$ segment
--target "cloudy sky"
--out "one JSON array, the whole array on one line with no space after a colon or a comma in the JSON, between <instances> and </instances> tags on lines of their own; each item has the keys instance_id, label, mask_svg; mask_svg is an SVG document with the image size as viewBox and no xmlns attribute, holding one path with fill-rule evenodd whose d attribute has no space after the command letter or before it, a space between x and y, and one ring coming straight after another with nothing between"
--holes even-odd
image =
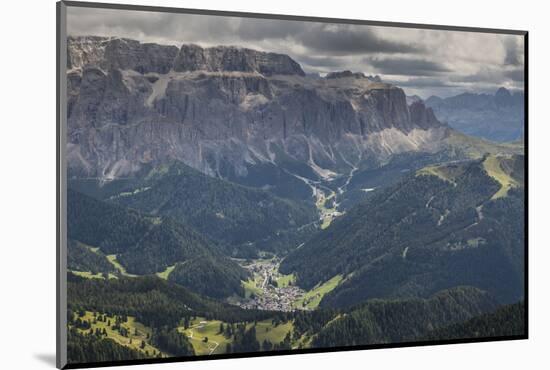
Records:
<instances>
[{"instance_id":1,"label":"cloudy sky","mask_svg":"<svg viewBox=\"0 0 550 370\"><path fill-rule=\"evenodd\" d=\"M450 96L467 91L478 92L493 92L500 86L520 90L523 86L524 57L523 52L523 37L512 35L416 29L358 25L352 25L229 17L68 7L68 35L92 35L125 37L147 42L154 42L180 46L184 43L194 43L202 46L231 45L288 54L302 65L306 72L326 73L331 71L348 70L380 75L384 81L394 83L405 89L408 95L417 94L426 99L429 95Z\"/></svg>"}]
</instances>

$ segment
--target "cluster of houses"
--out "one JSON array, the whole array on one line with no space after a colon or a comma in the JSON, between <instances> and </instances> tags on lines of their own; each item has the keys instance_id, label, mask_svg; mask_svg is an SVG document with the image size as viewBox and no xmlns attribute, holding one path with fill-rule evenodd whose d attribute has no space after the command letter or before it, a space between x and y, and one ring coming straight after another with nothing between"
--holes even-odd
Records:
<instances>
[{"instance_id":1,"label":"cluster of houses","mask_svg":"<svg viewBox=\"0 0 550 370\"><path fill-rule=\"evenodd\" d=\"M298 307L294 307L293 303L303 296L304 291L296 286L291 286L279 288L269 284L266 287L261 295L256 295L251 297L245 302L241 303L242 308L266 310L278 311L282 311L286 312L295 310Z\"/></svg>"},{"instance_id":2,"label":"cluster of houses","mask_svg":"<svg viewBox=\"0 0 550 370\"><path fill-rule=\"evenodd\" d=\"M256 294L252 294L249 298L241 301L238 306L247 309L254 309L280 311L288 312L297 309L304 309L293 304L303 296L305 292L297 286L291 284L280 288L277 283L278 271L278 263L274 260L272 264L265 261L260 262L250 264L245 267L257 277L262 277L256 279L258 287L261 291Z\"/></svg>"}]
</instances>

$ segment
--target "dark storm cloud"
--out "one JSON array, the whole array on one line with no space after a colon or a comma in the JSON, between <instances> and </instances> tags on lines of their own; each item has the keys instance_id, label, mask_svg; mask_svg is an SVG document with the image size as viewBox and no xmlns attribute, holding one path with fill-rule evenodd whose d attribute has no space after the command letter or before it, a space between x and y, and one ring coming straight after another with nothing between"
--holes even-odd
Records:
<instances>
[{"instance_id":1,"label":"dark storm cloud","mask_svg":"<svg viewBox=\"0 0 550 370\"><path fill-rule=\"evenodd\" d=\"M320 24L313 29L301 35L300 42L307 48L316 52L322 52L329 53L333 55L349 55L360 54L383 53L392 54L399 53L403 54L410 53L418 53L424 50L422 46L416 44L385 40L374 32L373 27L364 27L360 28L356 26L342 25L335 26L331 25Z\"/></svg>"},{"instance_id":2,"label":"dark storm cloud","mask_svg":"<svg viewBox=\"0 0 550 370\"><path fill-rule=\"evenodd\" d=\"M233 43L237 44L246 41L276 41L287 40L291 45L300 46L314 52L335 55L347 55L377 53L416 53L424 49L416 43L408 43L386 40L375 32L373 27L365 26L361 27L346 25L323 24L319 23L227 17L130 11L121 16L120 12L97 9L87 9L86 11L76 8L71 12L78 13L78 17L69 18L69 28L74 34L103 33L117 33L126 37L140 39L144 38L170 41L179 39L183 42Z\"/></svg>"},{"instance_id":3,"label":"dark storm cloud","mask_svg":"<svg viewBox=\"0 0 550 370\"><path fill-rule=\"evenodd\" d=\"M425 76L431 76L438 75L444 72L451 72L453 71L441 63L436 62L424 59L397 59L387 58L365 57L362 62L375 68L378 73L393 75Z\"/></svg>"},{"instance_id":4,"label":"dark storm cloud","mask_svg":"<svg viewBox=\"0 0 550 370\"><path fill-rule=\"evenodd\" d=\"M505 76L511 80L518 82L523 82L524 80L524 71L522 67L521 69L519 69L509 70L504 72L504 76Z\"/></svg>"},{"instance_id":5,"label":"dark storm cloud","mask_svg":"<svg viewBox=\"0 0 550 370\"><path fill-rule=\"evenodd\" d=\"M342 66L347 60L343 60L342 58L329 57L325 56L321 57L305 55L300 55L296 57L296 58L299 63L315 67L325 67L338 68Z\"/></svg>"},{"instance_id":6,"label":"dark storm cloud","mask_svg":"<svg viewBox=\"0 0 550 370\"><path fill-rule=\"evenodd\" d=\"M312 51L329 53L333 55L347 55L377 53L416 53L422 51L423 47L417 44L398 42L385 39L376 33L373 27L365 26L360 27L348 25L340 25L306 22L284 21L272 21L247 19L239 24L237 31L238 36L245 40L289 39Z\"/></svg>"},{"instance_id":7,"label":"dark storm cloud","mask_svg":"<svg viewBox=\"0 0 550 370\"><path fill-rule=\"evenodd\" d=\"M272 21L267 21L264 19L247 19L241 22L240 22L236 30L236 35L243 40L250 41L258 41L274 39L284 39L304 33L312 26L303 22L283 21L274 22Z\"/></svg>"},{"instance_id":8,"label":"dark storm cloud","mask_svg":"<svg viewBox=\"0 0 550 370\"><path fill-rule=\"evenodd\" d=\"M72 8L68 9L68 29L70 34L77 35L93 35L126 37L143 41L177 44L196 42L204 42L223 43L234 40L235 18L207 16L207 22L204 16L151 12L127 11L123 13L115 10Z\"/></svg>"},{"instance_id":9,"label":"dark storm cloud","mask_svg":"<svg viewBox=\"0 0 550 370\"><path fill-rule=\"evenodd\" d=\"M510 65L517 66L522 64L522 55L520 55L520 51L517 43L515 38L506 38L503 43L504 43L505 50L504 65Z\"/></svg>"}]
</instances>

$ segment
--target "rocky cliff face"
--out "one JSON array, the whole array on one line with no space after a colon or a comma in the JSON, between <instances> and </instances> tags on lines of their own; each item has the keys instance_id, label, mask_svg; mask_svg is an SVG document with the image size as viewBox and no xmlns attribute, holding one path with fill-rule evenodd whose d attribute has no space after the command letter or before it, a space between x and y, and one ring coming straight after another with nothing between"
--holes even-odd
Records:
<instances>
[{"instance_id":1,"label":"rocky cliff face","mask_svg":"<svg viewBox=\"0 0 550 370\"><path fill-rule=\"evenodd\" d=\"M447 133L447 127L439 123L430 109L420 101L408 106L403 90L357 73L335 73L326 78L307 77L297 62L285 55L232 47L202 48L196 45L170 46L147 44L125 39L92 37L69 37L68 42L68 159L70 175L109 179L131 175L147 164L156 164L175 158L205 173L222 177L247 177L254 166L296 162L309 166L317 176L324 177L347 171L366 157L380 158L405 151L434 151Z\"/></svg>"},{"instance_id":2,"label":"rocky cliff face","mask_svg":"<svg viewBox=\"0 0 550 370\"><path fill-rule=\"evenodd\" d=\"M166 73L172 68L172 64L175 58L178 54L178 48L174 46L170 46L147 43L141 43L137 41L128 39L95 37L68 37L68 45L69 51L68 55L67 68L72 69L80 69L90 66L95 66L107 70L119 69L126 70L134 70L140 73L147 73L151 72Z\"/></svg>"},{"instance_id":3,"label":"rocky cliff face","mask_svg":"<svg viewBox=\"0 0 550 370\"><path fill-rule=\"evenodd\" d=\"M218 72L222 71L257 72L267 76L280 74L285 75L305 75L299 64L286 55L273 53L269 53L243 48L221 46L208 48L203 48L197 45L184 45L179 49L174 46L162 45L150 43L141 43L135 40L121 38L89 37L68 37L68 68L82 68L88 66L96 66L106 70L116 69L133 70L143 74L153 72L165 74L171 70L178 72L199 71Z\"/></svg>"},{"instance_id":4,"label":"rocky cliff face","mask_svg":"<svg viewBox=\"0 0 550 370\"><path fill-rule=\"evenodd\" d=\"M174 61L173 69L177 72L190 71L197 71L220 72L225 71L248 72L257 72L266 76L279 75L305 75L299 64L286 55L281 54L260 52L255 50L232 47L227 47L221 46L209 48L202 48L196 45L183 45Z\"/></svg>"}]
</instances>

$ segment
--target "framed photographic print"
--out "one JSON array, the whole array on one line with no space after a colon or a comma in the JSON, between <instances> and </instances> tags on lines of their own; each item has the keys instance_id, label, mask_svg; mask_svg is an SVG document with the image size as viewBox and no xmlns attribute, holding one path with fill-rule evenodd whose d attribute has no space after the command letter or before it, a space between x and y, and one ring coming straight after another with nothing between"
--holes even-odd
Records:
<instances>
[{"instance_id":1,"label":"framed photographic print","mask_svg":"<svg viewBox=\"0 0 550 370\"><path fill-rule=\"evenodd\" d=\"M77 2L57 3L58 213L58 368L72 368L135 364L518 339L527 339L527 31L488 29Z\"/></svg>"}]
</instances>

